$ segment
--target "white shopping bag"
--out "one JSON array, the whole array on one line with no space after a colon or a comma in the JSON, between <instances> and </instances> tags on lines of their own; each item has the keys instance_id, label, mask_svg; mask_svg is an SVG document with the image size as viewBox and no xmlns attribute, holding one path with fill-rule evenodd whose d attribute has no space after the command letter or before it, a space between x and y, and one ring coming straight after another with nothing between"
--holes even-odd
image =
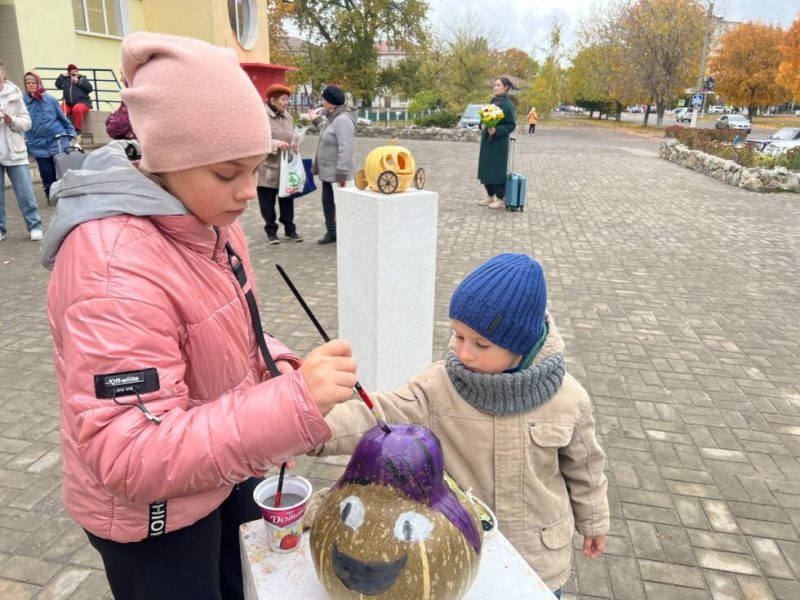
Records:
<instances>
[{"instance_id":1,"label":"white shopping bag","mask_svg":"<svg viewBox=\"0 0 800 600\"><path fill-rule=\"evenodd\" d=\"M278 197L287 197L302 192L305 184L306 176L301 156L299 152L291 152L284 150L281 153Z\"/></svg>"}]
</instances>

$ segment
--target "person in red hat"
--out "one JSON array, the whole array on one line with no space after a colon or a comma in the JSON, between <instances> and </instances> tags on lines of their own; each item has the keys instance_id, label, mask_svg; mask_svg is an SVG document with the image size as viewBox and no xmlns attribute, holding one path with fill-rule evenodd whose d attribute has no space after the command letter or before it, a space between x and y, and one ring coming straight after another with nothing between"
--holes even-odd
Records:
<instances>
[{"instance_id":1,"label":"person in red hat","mask_svg":"<svg viewBox=\"0 0 800 600\"><path fill-rule=\"evenodd\" d=\"M297 230L294 220L294 199L290 197L278 197L281 152L288 150L298 150L294 134L294 125L292 117L287 111L291 89L284 84L274 83L268 87L265 94L267 99L266 110L270 125L272 141L271 150L259 167L257 189L260 210L265 222L265 231L269 244L279 244L277 217L275 209L276 198L279 206L280 216L278 220L284 227L286 239L300 243L303 239Z\"/></svg>"},{"instance_id":2,"label":"person in red hat","mask_svg":"<svg viewBox=\"0 0 800 600\"><path fill-rule=\"evenodd\" d=\"M92 101L89 95L93 90L92 85L85 76L81 75L77 66L69 63L66 74L60 74L56 81L56 88L63 90L63 95L64 109L67 116L71 118L77 133L81 134L84 116L91 109Z\"/></svg>"}]
</instances>

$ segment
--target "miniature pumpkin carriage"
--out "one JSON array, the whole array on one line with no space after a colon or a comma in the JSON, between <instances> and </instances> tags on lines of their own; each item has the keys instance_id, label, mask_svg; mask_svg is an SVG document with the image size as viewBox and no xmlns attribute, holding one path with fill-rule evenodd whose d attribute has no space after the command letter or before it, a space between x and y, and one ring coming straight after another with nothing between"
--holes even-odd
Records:
<instances>
[{"instance_id":1,"label":"miniature pumpkin carriage","mask_svg":"<svg viewBox=\"0 0 800 600\"><path fill-rule=\"evenodd\" d=\"M412 183L418 189L423 189L425 182L425 169L417 168L415 161L410 151L405 147L394 145L392 140L388 146L383 146L373 149L366 157L363 169L358 170L355 175L355 185L361 191L367 188L387 194L406 191Z\"/></svg>"},{"instance_id":2,"label":"miniature pumpkin carriage","mask_svg":"<svg viewBox=\"0 0 800 600\"><path fill-rule=\"evenodd\" d=\"M493 531L496 524L492 514L468 493L464 493L445 473L441 444L433 432L418 425L392 425L390 433L377 427L366 432L359 442L343 475L324 498L311 527L311 553L320 582L333 600L362 600L367 597L385 600L430 599L457 599L464 596L474 581L478 571L484 531Z\"/></svg>"}]
</instances>

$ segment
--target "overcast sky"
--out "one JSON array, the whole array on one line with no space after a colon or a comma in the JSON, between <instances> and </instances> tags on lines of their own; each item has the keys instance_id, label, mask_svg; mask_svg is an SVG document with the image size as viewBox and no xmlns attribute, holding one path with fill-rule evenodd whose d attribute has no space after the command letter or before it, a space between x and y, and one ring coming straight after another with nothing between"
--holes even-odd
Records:
<instances>
[{"instance_id":1,"label":"overcast sky","mask_svg":"<svg viewBox=\"0 0 800 600\"><path fill-rule=\"evenodd\" d=\"M580 20L590 14L593 6L606 4L601 0L489 0L428 0L431 9L430 18L435 28L444 28L448 23L457 22L468 11L482 17L497 37L496 44L500 47L519 47L540 57L547 42L547 30L555 17L564 24L565 41L568 48L573 43L575 30ZM757 20L786 27L790 26L796 14L800 11L797 0L716 0L714 14L729 20L736 21Z\"/></svg>"}]
</instances>

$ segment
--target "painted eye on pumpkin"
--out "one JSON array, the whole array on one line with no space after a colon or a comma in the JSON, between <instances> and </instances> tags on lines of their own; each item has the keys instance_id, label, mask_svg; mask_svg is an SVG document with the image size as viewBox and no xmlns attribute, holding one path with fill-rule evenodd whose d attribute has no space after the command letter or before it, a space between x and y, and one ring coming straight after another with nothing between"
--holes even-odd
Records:
<instances>
[{"instance_id":1,"label":"painted eye on pumpkin","mask_svg":"<svg viewBox=\"0 0 800 600\"><path fill-rule=\"evenodd\" d=\"M399 541L416 542L424 540L429 536L433 529L433 524L427 517L415 512L405 512L400 515L397 520L394 527L394 535Z\"/></svg>"},{"instance_id":2,"label":"painted eye on pumpkin","mask_svg":"<svg viewBox=\"0 0 800 600\"><path fill-rule=\"evenodd\" d=\"M348 527L354 530L358 529L364 522L365 514L365 509L361 500L356 495L351 495L340 503L340 514L342 522Z\"/></svg>"}]
</instances>

